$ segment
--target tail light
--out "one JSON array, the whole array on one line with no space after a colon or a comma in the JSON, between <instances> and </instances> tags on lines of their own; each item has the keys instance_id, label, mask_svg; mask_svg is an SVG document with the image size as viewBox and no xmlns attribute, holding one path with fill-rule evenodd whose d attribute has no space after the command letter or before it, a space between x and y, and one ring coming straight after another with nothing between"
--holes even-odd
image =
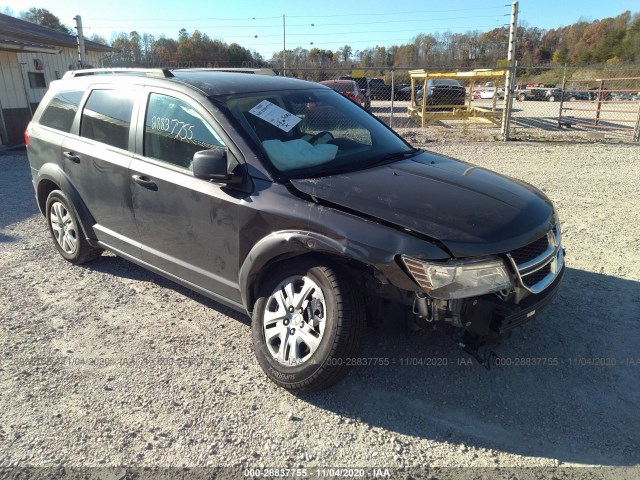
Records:
<instances>
[{"instance_id":1,"label":"tail light","mask_svg":"<svg viewBox=\"0 0 640 480\"><path fill-rule=\"evenodd\" d=\"M352 92L347 92L346 94L347 98L351 99L352 101L356 101L357 99L354 93Z\"/></svg>"},{"instance_id":2,"label":"tail light","mask_svg":"<svg viewBox=\"0 0 640 480\"><path fill-rule=\"evenodd\" d=\"M24 132L25 147L29 148L28 147L30 137L28 132L26 129Z\"/></svg>"}]
</instances>

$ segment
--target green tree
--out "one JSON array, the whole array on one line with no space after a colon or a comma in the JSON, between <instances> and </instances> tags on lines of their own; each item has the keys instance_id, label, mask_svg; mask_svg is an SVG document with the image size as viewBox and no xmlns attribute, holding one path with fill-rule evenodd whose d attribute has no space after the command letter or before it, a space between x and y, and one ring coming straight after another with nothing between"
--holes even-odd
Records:
<instances>
[{"instance_id":1,"label":"green tree","mask_svg":"<svg viewBox=\"0 0 640 480\"><path fill-rule=\"evenodd\" d=\"M344 62L348 62L352 54L352 47L348 45L344 45L340 50L340 53Z\"/></svg>"},{"instance_id":2,"label":"green tree","mask_svg":"<svg viewBox=\"0 0 640 480\"><path fill-rule=\"evenodd\" d=\"M72 34L72 30L67 26L61 23L60 19L48 10L43 8L32 7L28 10L20 13L20 18L27 21L49 28L68 34Z\"/></svg>"}]
</instances>

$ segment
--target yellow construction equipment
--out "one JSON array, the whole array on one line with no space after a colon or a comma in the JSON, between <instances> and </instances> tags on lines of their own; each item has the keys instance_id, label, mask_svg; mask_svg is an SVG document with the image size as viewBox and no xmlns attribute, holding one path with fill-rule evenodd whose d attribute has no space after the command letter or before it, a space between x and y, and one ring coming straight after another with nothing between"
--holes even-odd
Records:
<instances>
[{"instance_id":1,"label":"yellow construction equipment","mask_svg":"<svg viewBox=\"0 0 640 480\"><path fill-rule=\"evenodd\" d=\"M421 70L409 70L411 81L411 101L408 110L409 117L419 120L423 128L440 120L475 120L500 125L503 112L496 108L498 83L504 83L506 76L507 70L481 69L469 71L441 72ZM429 105L426 93L428 79L461 79L470 80L468 101L463 105ZM473 105L473 92L477 80L485 80L488 79L503 80L495 83L495 93L491 107ZM420 86L421 83L423 95L420 102L416 103L416 86Z\"/></svg>"}]
</instances>

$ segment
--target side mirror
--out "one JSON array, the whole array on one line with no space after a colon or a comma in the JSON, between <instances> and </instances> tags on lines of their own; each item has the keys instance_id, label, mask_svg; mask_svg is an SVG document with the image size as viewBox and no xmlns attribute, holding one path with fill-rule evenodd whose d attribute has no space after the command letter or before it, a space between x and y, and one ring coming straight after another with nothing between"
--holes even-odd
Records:
<instances>
[{"instance_id":1,"label":"side mirror","mask_svg":"<svg viewBox=\"0 0 640 480\"><path fill-rule=\"evenodd\" d=\"M235 179L228 172L228 168L227 149L218 149L205 150L194 153L192 164L193 173L196 178L223 183L235 183L231 181Z\"/></svg>"}]
</instances>

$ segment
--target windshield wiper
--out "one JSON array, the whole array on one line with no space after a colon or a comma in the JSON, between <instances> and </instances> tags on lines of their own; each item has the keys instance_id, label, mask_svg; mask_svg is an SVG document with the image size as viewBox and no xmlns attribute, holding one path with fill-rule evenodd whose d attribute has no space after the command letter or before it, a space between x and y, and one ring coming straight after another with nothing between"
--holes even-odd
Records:
<instances>
[{"instance_id":1,"label":"windshield wiper","mask_svg":"<svg viewBox=\"0 0 640 480\"><path fill-rule=\"evenodd\" d=\"M423 151L420 149L412 149L414 150L407 151L393 152L385 155L373 161L366 164L365 168L376 166L396 160L410 158Z\"/></svg>"}]
</instances>

